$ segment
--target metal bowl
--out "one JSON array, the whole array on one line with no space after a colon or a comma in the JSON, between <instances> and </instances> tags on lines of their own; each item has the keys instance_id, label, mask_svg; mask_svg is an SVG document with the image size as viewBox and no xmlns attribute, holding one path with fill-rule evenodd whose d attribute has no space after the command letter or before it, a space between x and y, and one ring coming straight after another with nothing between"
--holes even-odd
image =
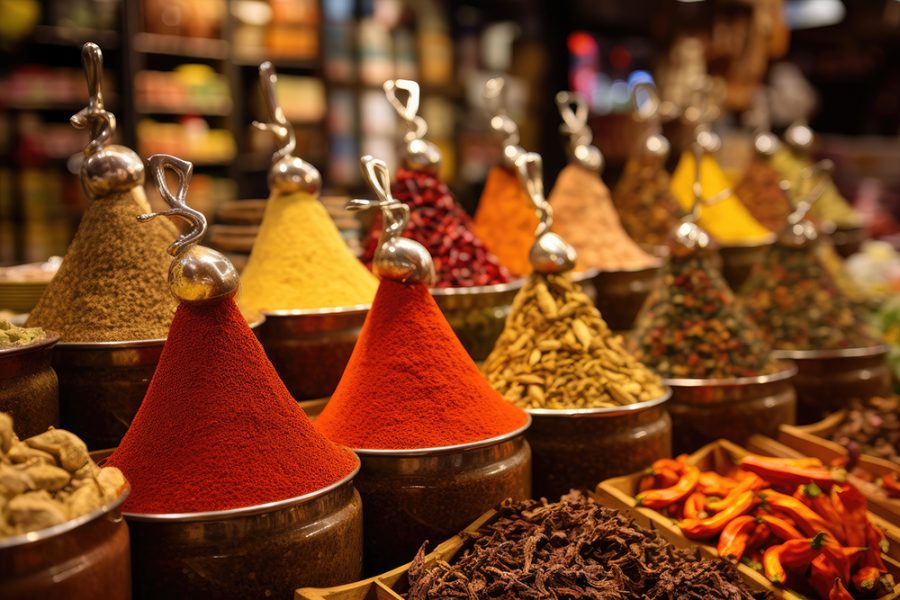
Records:
<instances>
[{"instance_id":1,"label":"metal bowl","mask_svg":"<svg viewBox=\"0 0 900 600\"><path fill-rule=\"evenodd\" d=\"M258 335L269 359L295 400L311 400L330 396L336 388L350 357L371 305L359 305L350 307L330 309L307 309L271 311L265 313L265 321L259 329Z\"/></svg>"},{"instance_id":2,"label":"metal bowl","mask_svg":"<svg viewBox=\"0 0 900 600\"><path fill-rule=\"evenodd\" d=\"M129 554L129 532L119 510L130 490L127 486L116 500L88 514L52 527L0 540L0 598L7 600L31 600L37 598L64 598L70 600L92 600L96 598L115 600L127 600L131 598L131 574Z\"/></svg>"},{"instance_id":3,"label":"metal bowl","mask_svg":"<svg viewBox=\"0 0 900 600\"><path fill-rule=\"evenodd\" d=\"M514 298L523 285L525 280L520 279L504 284L459 288L430 288L431 294L460 341L474 361L484 361L492 350L497 339L502 332Z\"/></svg>"},{"instance_id":4,"label":"metal bowl","mask_svg":"<svg viewBox=\"0 0 900 600\"><path fill-rule=\"evenodd\" d=\"M788 362L780 364L780 369L774 373L753 377L709 379L666 379L665 383L673 389L673 396L668 408L673 424L674 452L679 453L689 453L714 440L724 438L741 445L752 435L757 434L777 436L780 424L793 424L796 416L797 399L792 380L797 373L797 367Z\"/></svg>"},{"instance_id":5,"label":"metal bowl","mask_svg":"<svg viewBox=\"0 0 900 600\"><path fill-rule=\"evenodd\" d=\"M355 581L362 575L363 520L361 498L352 485L358 467L344 479L318 491L291 499L237 509L211 512L176 514L144 514L124 513L131 532L135 598L209 598L241 600L247 598L292 598L294 589L301 587L325 587Z\"/></svg>"},{"instance_id":6,"label":"metal bowl","mask_svg":"<svg viewBox=\"0 0 900 600\"><path fill-rule=\"evenodd\" d=\"M15 431L21 440L43 432L49 427L59 425L59 389L57 376L51 366L51 357L53 348L59 340L59 334L47 331L45 337L29 345L0 350L0 412L10 413L13 418Z\"/></svg>"},{"instance_id":7,"label":"metal bowl","mask_svg":"<svg viewBox=\"0 0 900 600\"><path fill-rule=\"evenodd\" d=\"M59 342L53 350L52 365L59 379L60 424L64 428L76 434L92 449L116 447L127 430L143 399L155 370L165 343L164 339L109 342ZM262 315L250 319L250 328L257 328L263 321Z\"/></svg>"},{"instance_id":8,"label":"metal bowl","mask_svg":"<svg viewBox=\"0 0 900 600\"><path fill-rule=\"evenodd\" d=\"M829 234L836 251L842 258L846 258L860 251L863 243L868 239L868 235L865 229L861 226L841 227L837 227Z\"/></svg>"},{"instance_id":9,"label":"metal bowl","mask_svg":"<svg viewBox=\"0 0 900 600\"><path fill-rule=\"evenodd\" d=\"M595 305L612 331L626 331L631 329L647 297L656 286L661 273L662 261L653 266L627 270L596 270L590 280L595 290Z\"/></svg>"},{"instance_id":10,"label":"metal bowl","mask_svg":"<svg viewBox=\"0 0 900 600\"><path fill-rule=\"evenodd\" d=\"M793 383L797 394L797 424L807 424L818 421L834 411L848 407L853 399L862 399L891 393L891 376L887 361L888 348L884 345L876 345L872 347L829 350L775 350L774 355L780 359L790 360L797 365L798 371Z\"/></svg>"},{"instance_id":11,"label":"metal bowl","mask_svg":"<svg viewBox=\"0 0 900 600\"><path fill-rule=\"evenodd\" d=\"M365 510L365 572L371 574L380 573L408 562L426 540L433 546L460 531L476 518L506 498L524 499L531 496L531 452L523 434L530 424L530 420L524 426L508 434L478 442L446 447L418 449L379 450L356 449L363 465L356 483L362 497Z\"/></svg>"},{"instance_id":12,"label":"metal bowl","mask_svg":"<svg viewBox=\"0 0 900 600\"><path fill-rule=\"evenodd\" d=\"M728 285L734 292L738 292L746 281L755 265L763 261L774 242L774 236L770 236L767 241L756 243L720 245L717 250L721 260L721 272Z\"/></svg>"},{"instance_id":13,"label":"metal bowl","mask_svg":"<svg viewBox=\"0 0 900 600\"><path fill-rule=\"evenodd\" d=\"M592 490L600 481L638 471L648 466L656 459L672 455L672 425L665 406L672 393L667 389L665 395L657 399L619 407L566 409L526 409L534 421L525 436L532 450L534 496L554 499L574 488Z\"/></svg>"}]
</instances>

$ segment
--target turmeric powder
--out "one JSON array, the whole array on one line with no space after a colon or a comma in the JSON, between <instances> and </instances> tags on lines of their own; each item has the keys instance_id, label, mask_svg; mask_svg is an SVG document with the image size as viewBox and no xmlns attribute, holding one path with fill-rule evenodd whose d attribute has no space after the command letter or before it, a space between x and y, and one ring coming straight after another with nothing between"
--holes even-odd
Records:
<instances>
[{"instance_id":1,"label":"turmeric powder","mask_svg":"<svg viewBox=\"0 0 900 600\"><path fill-rule=\"evenodd\" d=\"M825 189L809 211L809 215L814 221L831 223L838 227L852 228L861 226L861 219L857 212L850 206L841 194L830 177L825 177ZM771 163L796 189L800 182L801 174L812 165L812 161L783 146L771 156Z\"/></svg>"},{"instance_id":2,"label":"turmeric powder","mask_svg":"<svg viewBox=\"0 0 900 600\"><path fill-rule=\"evenodd\" d=\"M269 199L261 226L243 274L239 302L242 307L263 311L344 307L372 303L378 283L377 279L353 256L324 207L315 196L303 191L283 195L275 194Z\"/></svg>"},{"instance_id":3,"label":"turmeric powder","mask_svg":"<svg viewBox=\"0 0 900 600\"><path fill-rule=\"evenodd\" d=\"M514 172L501 166L496 166L491 169L473 221L473 231L483 241L485 245L513 275L520 276L528 274L531 270L528 256L539 221L526 194Z\"/></svg>"},{"instance_id":4,"label":"turmeric powder","mask_svg":"<svg viewBox=\"0 0 900 600\"><path fill-rule=\"evenodd\" d=\"M712 204L703 206L697 223L722 244L765 242L772 234L752 216L734 193ZM672 191L683 210L690 210L694 202L693 184L695 179L695 157L691 151L684 151L672 178ZM702 197L713 198L730 187L731 183L714 158L706 153L701 160L701 177Z\"/></svg>"}]
</instances>

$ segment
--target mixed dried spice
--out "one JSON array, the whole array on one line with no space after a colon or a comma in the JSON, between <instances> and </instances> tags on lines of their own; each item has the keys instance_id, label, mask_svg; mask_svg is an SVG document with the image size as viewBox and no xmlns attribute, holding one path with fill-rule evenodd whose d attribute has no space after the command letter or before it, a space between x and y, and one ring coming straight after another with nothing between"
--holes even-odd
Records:
<instances>
[{"instance_id":1,"label":"mixed dried spice","mask_svg":"<svg viewBox=\"0 0 900 600\"><path fill-rule=\"evenodd\" d=\"M769 251L764 261L755 265L751 274L741 291L741 296L750 316L760 327L768 342L777 349L792 350L813 350L870 347L879 343L875 333L867 324L860 320L850 301L840 290L828 274L818 256L815 242L794 246L778 242Z\"/></svg>"},{"instance_id":2,"label":"mixed dried spice","mask_svg":"<svg viewBox=\"0 0 900 600\"><path fill-rule=\"evenodd\" d=\"M854 445L864 454L900 464L900 398L895 396L886 398L874 397L863 403L856 400L847 413L846 419L831 433L830 439L848 449Z\"/></svg>"},{"instance_id":3,"label":"mixed dried spice","mask_svg":"<svg viewBox=\"0 0 900 600\"><path fill-rule=\"evenodd\" d=\"M75 435L65 430L53 429L21 441L14 434L12 417L5 413L0 413L0 539L36 531L60 524L92 512L118 498L126 484L123 474L114 467L98 467L89 456L86 444Z\"/></svg>"},{"instance_id":4,"label":"mixed dried spice","mask_svg":"<svg viewBox=\"0 0 900 600\"><path fill-rule=\"evenodd\" d=\"M671 232L682 215L682 211L670 189L670 178L660 159L649 154L645 154L628 160L620 178L612 193L612 199L621 219L622 225L627 233L638 243L651 247L665 246Z\"/></svg>"},{"instance_id":5,"label":"mixed dried spice","mask_svg":"<svg viewBox=\"0 0 900 600\"><path fill-rule=\"evenodd\" d=\"M701 379L751 377L771 372L777 369L771 358L771 350L762 333L750 319L712 262L715 254L674 247L664 268L662 281L648 299L638 319L630 341L636 358L667 378L694 378Z\"/></svg>"},{"instance_id":6,"label":"mixed dried spice","mask_svg":"<svg viewBox=\"0 0 900 600\"><path fill-rule=\"evenodd\" d=\"M866 499L856 487L843 481L842 470L830 470L815 458L784 459L747 455L726 471L702 470L683 455L675 459L658 459L639 481L636 497L637 504L657 511L675 520L684 536L716 546L719 556L760 571L775 586L791 589L807 596L825 598L879 597L892 591L894 583L881 555L888 548L884 533L868 519Z\"/></svg>"},{"instance_id":7,"label":"mixed dried spice","mask_svg":"<svg viewBox=\"0 0 900 600\"><path fill-rule=\"evenodd\" d=\"M499 508L497 518L477 531L470 545L449 563L442 561L427 565L422 548L410 566L408 600L418 600L495 598L499 600L628 599L693 599L726 598L736 600L772 597L766 592L752 592L734 567L724 560L701 559L693 552L674 548L654 533L642 528L618 511L603 507L580 492L573 492L553 503L543 500L507 501Z\"/></svg>"},{"instance_id":8,"label":"mixed dried spice","mask_svg":"<svg viewBox=\"0 0 900 600\"><path fill-rule=\"evenodd\" d=\"M21 327L14 325L9 320L0 319L0 349L5 349L29 345L44 338L46 335L43 329L38 327Z\"/></svg>"},{"instance_id":9,"label":"mixed dried spice","mask_svg":"<svg viewBox=\"0 0 900 600\"><path fill-rule=\"evenodd\" d=\"M624 348L622 338L613 334L588 296L565 274L546 274L532 273L515 299L504 330L484 364L483 370L489 382L507 400L523 408L560 409L613 407L659 398L665 393L659 377L638 361Z\"/></svg>"},{"instance_id":10,"label":"mixed dried spice","mask_svg":"<svg viewBox=\"0 0 900 600\"><path fill-rule=\"evenodd\" d=\"M752 159L740 180L734 188L735 193L741 202L758 222L771 231L778 232L786 225L787 218L793 209L790 200L781 188L782 174L772 166L767 158L757 155Z\"/></svg>"}]
</instances>

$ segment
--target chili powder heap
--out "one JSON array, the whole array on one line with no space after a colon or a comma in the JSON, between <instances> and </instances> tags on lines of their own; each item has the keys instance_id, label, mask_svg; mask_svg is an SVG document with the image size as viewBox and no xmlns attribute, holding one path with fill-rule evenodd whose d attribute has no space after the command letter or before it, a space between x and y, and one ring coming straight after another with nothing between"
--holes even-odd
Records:
<instances>
[{"instance_id":1,"label":"chili powder heap","mask_svg":"<svg viewBox=\"0 0 900 600\"><path fill-rule=\"evenodd\" d=\"M108 463L123 470L133 489L123 508L128 512L145 514L205 512L232 509L288 499L323 489L351 474L358 461L350 451L337 447L316 432L307 417L286 389L232 299L199 304L182 303L177 311L156 371L137 415Z\"/></svg>"},{"instance_id":2,"label":"chili powder heap","mask_svg":"<svg viewBox=\"0 0 900 600\"><path fill-rule=\"evenodd\" d=\"M403 236L421 243L432 256L437 279L433 287L466 287L502 284L511 281L510 273L487 248L482 240L473 232L471 219L453 197L447 186L434 174L400 167L391 190L394 198L410 207L410 219ZM362 259L367 264L371 264L382 232L381 216L377 215L365 243Z\"/></svg>"},{"instance_id":3,"label":"chili powder heap","mask_svg":"<svg viewBox=\"0 0 900 600\"><path fill-rule=\"evenodd\" d=\"M406 449L444 447L485 440L513 432L526 424L528 417L522 410L506 402L485 380L460 343L425 286L420 283L410 285L383 278L352 355L337 389L314 424L317 430L336 443L355 449Z\"/></svg>"}]
</instances>

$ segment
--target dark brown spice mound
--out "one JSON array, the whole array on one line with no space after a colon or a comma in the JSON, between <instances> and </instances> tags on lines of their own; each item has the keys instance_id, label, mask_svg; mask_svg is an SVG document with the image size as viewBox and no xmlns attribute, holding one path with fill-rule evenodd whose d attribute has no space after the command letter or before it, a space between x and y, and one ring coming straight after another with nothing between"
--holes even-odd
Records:
<instances>
[{"instance_id":1,"label":"dark brown spice mound","mask_svg":"<svg viewBox=\"0 0 900 600\"><path fill-rule=\"evenodd\" d=\"M499 517L478 531L478 535L453 563L425 564L423 546L410 566L408 600L466 599L471 600L487 598L512 600L619 599L735 599L772 598L769 594L751 591L728 561L702 559L692 552L677 549L617 511L603 507L579 492L572 492L555 503L532 500L504 503L499 509Z\"/></svg>"}]
</instances>

